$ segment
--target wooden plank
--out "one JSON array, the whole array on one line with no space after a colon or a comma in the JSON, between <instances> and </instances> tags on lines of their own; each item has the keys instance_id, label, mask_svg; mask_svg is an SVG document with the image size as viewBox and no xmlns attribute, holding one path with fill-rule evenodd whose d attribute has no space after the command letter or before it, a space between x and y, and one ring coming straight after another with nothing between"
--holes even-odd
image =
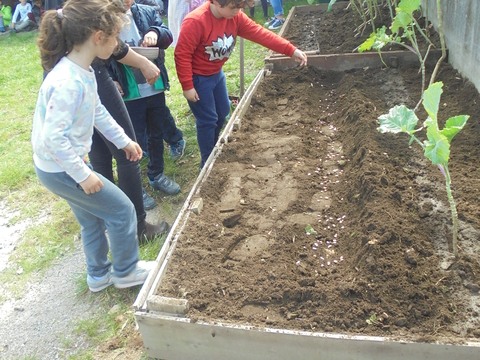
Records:
<instances>
[{"instance_id":1,"label":"wooden plank","mask_svg":"<svg viewBox=\"0 0 480 360\"><path fill-rule=\"evenodd\" d=\"M181 315L185 315L188 311L189 307L187 299L181 299L166 297L156 295L152 295L147 300L148 304L148 308L154 311L166 313L171 314Z\"/></svg>"},{"instance_id":2,"label":"wooden plank","mask_svg":"<svg viewBox=\"0 0 480 360\"><path fill-rule=\"evenodd\" d=\"M283 25L278 34L279 36L284 37L284 35L287 31L290 26L291 20L293 18L297 8L296 6L295 6L291 8L289 13ZM285 55L283 54L279 54L273 51L274 50L269 50L265 58L266 60L275 54L280 55Z\"/></svg>"},{"instance_id":3,"label":"wooden plank","mask_svg":"<svg viewBox=\"0 0 480 360\"><path fill-rule=\"evenodd\" d=\"M420 66L417 55L409 51L389 51L381 53L381 57L377 52L355 53L323 55L314 55L308 56L308 65L316 67L322 70L328 70L343 71L352 69L369 67L373 68L385 66L385 64L390 67L397 67L401 64L407 64L416 63ZM287 57L271 57L265 60L266 67L270 70L275 71L287 70L298 66L294 59ZM427 64L435 63L441 57L441 49L431 50L427 58Z\"/></svg>"},{"instance_id":4,"label":"wooden plank","mask_svg":"<svg viewBox=\"0 0 480 360\"><path fill-rule=\"evenodd\" d=\"M220 153L222 148L228 141L229 134L233 131L234 123L233 119L237 118L241 119L249 106L253 95L264 78L265 70L262 69L251 83L244 96L231 116L231 120L227 124L212 152L189 193L161 249L156 259L156 263L155 267L150 273L140 291L133 305L136 310L147 310L148 306L147 298L154 295L164 274L168 260L175 248L176 242L186 224L191 212L187 211L194 196L199 192L201 185L208 176L213 166L215 159Z\"/></svg>"},{"instance_id":5,"label":"wooden plank","mask_svg":"<svg viewBox=\"0 0 480 360\"><path fill-rule=\"evenodd\" d=\"M326 11L328 7L328 3L322 3L320 4L310 5L296 6L292 7L286 19L284 24L278 33L279 36L284 37L290 27L293 20L292 20L295 14L302 13L306 13L314 11L318 11L321 10ZM338 2L333 5L333 9L334 8L346 7L350 2ZM282 55L284 54L279 54L271 50L269 50L266 55L265 59L269 59L272 55Z\"/></svg>"},{"instance_id":6,"label":"wooden plank","mask_svg":"<svg viewBox=\"0 0 480 360\"><path fill-rule=\"evenodd\" d=\"M429 343L417 343L394 341L380 337L353 336L274 329L260 329L251 327L220 324L212 324L200 322L192 323L186 318L170 317L152 313L146 314L137 312L136 317L148 355L157 358L172 360L207 360L216 359L245 360L317 359L340 360L350 359L361 360L397 360L420 359L424 360L479 359L480 343L469 343L465 345L453 345Z\"/></svg>"}]
</instances>

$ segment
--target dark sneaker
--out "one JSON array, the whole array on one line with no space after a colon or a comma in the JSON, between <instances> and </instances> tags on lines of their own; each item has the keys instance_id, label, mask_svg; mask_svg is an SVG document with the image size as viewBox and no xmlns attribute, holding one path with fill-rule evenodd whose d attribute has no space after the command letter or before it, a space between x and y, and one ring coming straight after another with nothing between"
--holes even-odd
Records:
<instances>
[{"instance_id":1,"label":"dark sneaker","mask_svg":"<svg viewBox=\"0 0 480 360\"><path fill-rule=\"evenodd\" d=\"M277 18L273 17L269 19L267 18L264 24L264 26L269 27L276 19Z\"/></svg>"},{"instance_id":2,"label":"dark sneaker","mask_svg":"<svg viewBox=\"0 0 480 360\"><path fill-rule=\"evenodd\" d=\"M175 182L163 174L160 174L152 180L149 180L150 186L158 190L160 190L169 195L173 195L178 193L180 190L180 186Z\"/></svg>"},{"instance_id":3,"label":"dark sneaker","mask_svg":"<svg viewBox=\"0 0 480 360\"><path fill-rule=\"evenodd\" d=\"M95 280L94 278L87 274L87 284L91 292L98 292L108 287L113 284L113 278L112 273L113 272L109 271L108 272L101 280Z\"/></svg>"},{"instance_id":4,"label":"dark sneaker","mask_svg":"<svg viewBox=\"0 0 480 360\"><path fill-rule=\"evenodd\" d=\"M275 19L275 21L271 23L268 29L272 30L276 30L282 27L285 21L286 20L280 19Z\"/></svg>"},{"instance_id":5,"label":"dark sneaker","mask_svg":"<svg viewBox=\"0 0 480 360\"><path fill-rule=\"evenodd\" d=\"M123 278L113 277L113 282L116 288L126 288L134 286L143 284L147 278L149 274L149 272L153 269L155 265L155 261L138 261L136 267L130 274Z\"/></svg>"},{"instance_id":6,"label":"dark sneaker","mask_svg":"<svg viewBox=\"0 0 480 360\"><path fill-rule=\"evenodd\" d=\"M176 161L183 157L185 150L186 145L186 141L183 139L174 144L170 145L170 156L173 161Z\"/></svg>"},{"instance_id":7,"label":"dark sneaker","mask_svg":"<svg viewBox=\"0 0 480 360\"><path fill-rule=\"evenodd\" d=\"M144 188L142 188L142 192L144 209L146 210L150 210L154 208L157 205L155 201L151 196L147 194Z\"/></svg>"},{"instance_id":8,"label":"dark sneaker","mask_svg":"<svg viewBox=\"0 0 480 360\"><path fill-rule=\"evenodd\" d=\"M142 245L153 240L157 237L160 237L166 234L170 228L170 225L164 221L160 222L155 225L148 223L145 219L137 223L137 234L138 240L140 245Z\"/></svg>"}]
</instances>

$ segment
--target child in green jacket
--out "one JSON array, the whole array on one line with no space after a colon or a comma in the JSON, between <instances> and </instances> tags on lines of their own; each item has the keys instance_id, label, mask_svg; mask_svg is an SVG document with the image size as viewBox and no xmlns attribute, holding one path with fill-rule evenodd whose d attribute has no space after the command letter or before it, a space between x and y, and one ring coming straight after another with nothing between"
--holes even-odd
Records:
<instances>
[{"instance_id":1,"label":"child in green jacket","mask_svg":"<svg viewBox=\"0 0 480 360\"><path fill-rule=\"evenodd\" d=\"M0 1L0 32L5 32L5 27L9 28L7 27L10 25L12 17L12 13L11 8L10 6L3 5L1 0Z\"/></svg>"}]
</instances>

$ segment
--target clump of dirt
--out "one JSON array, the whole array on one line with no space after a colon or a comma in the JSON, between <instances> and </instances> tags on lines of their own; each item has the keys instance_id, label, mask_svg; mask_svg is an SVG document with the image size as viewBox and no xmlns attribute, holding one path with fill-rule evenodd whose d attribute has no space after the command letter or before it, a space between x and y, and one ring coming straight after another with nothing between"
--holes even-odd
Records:
<instances>
[{"instance_id":1,"label":"clump of dirt","mask_svg":"<svg viewBox=\"0 0 480 360\"><path fill-rule=\"evenodd\" d=\"M238 131L232 134L200 192L204 205L200 215L191 215L176 247L158 291L158 295L189 299L188 318L246 324L263 327L355 334L377 335L420 341L460 342L480 335L479 258L479 171L477 163L480 153L480 97L474 87L446 64L437 76L445 84L439 113L440 127L449 116L464 114L472 116L466 126L453 140L450 161L454 196L458 205L460 258L454 262L451 246L451 217L442 174L425 159L420 147L408 146L408 136L380 134L377 119L394 105L403 103L413 108L421 95L418 67L391 69L366 69L337 72L320 71L310 67L271 74L259 87ZM427 114L422 111L418 115L422 122Z\"/></svg>"},{"instance_id":2,"label":"clump of dirt","mask_svg":"<svg viewBox=\"0 0 480 360\"><path fill-rule=\"evenodd\" d=\"M326 7L321 8L305 7L297 7L294 15L289 21L289 26L283 37L289 40L296 46L304 51L311 50L320 50L320 54L336 54L356 52L358 47L369 37L373 30L372 25L362 26L363 23L357 12L350 7L347 8L348 2L338 2L331 12L326 12ZM380 29L383 25L388 30L392 23L388 6L379 6L379 11L374 21L375 29ZM433 29L429 27L426 32L430 40L437 49L441 49L440 44L439 35ZM417 32L417 40L421 49L427 49L428 44L421 34ZM421 28L425 30L425 18L419 14L414 15ZM388 45L381 51L398 50L404 50L406 49L398 45Z\"/></svg>"}]
</instances>

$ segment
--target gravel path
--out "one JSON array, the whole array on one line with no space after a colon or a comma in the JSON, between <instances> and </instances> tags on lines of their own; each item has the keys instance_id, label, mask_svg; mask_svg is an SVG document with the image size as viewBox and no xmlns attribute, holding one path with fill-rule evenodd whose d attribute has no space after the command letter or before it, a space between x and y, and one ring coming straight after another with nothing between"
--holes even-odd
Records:
<instances>
[{"instance_id":1,"label":"gravel path","mask_svg":"<svg viewBox=\"0 0 480 360\"><path fill-rule=\"evenodd\" d=\"M86 268L85 257L82 248L81 239L75 242L73 251L60 259L47 271L40 281L28 285L23 297L19 299L13 299L0 287L0 294L9 300L0 304L0 360L15 359L66 359L70 355L76 354L93 346L84 335L76 335L75 331L79 320L91 318L97 315L101 309L89 296L76 297L78 273L84 273ZM12 226L8 223L15 215L0 201L0 273L8 266L8 258L15 249L26 228L31 225L31 221L19 222ZM110 355L104 351L99 355L101 359L134 359L141 355L143 349L134 349L120 357L114 350ZM147 221L156 222L160 217L160 205L147 213Z\"/></svg>"},{"instance_id":2,"label":"gravel path","mask_svg":"<svg viewBox=\"0 0 480 360\"><path fill-rule=\"evenodd\" d=\"M29 356L38 359L51 359L66 358L71 354L76 354L80 350L92 347L83 336L75 336L74 331L78 320L94 316L99 307L75 296L76 286L75 279L78 273L84 271L85 265L84 254L78 241L75 250L47 271L39 283L30 284L26 294L22 299L9 300L0 307L0 359L14 359ZM64 348L67 343L69 348Z\"/></svg>"}]
</instances>

